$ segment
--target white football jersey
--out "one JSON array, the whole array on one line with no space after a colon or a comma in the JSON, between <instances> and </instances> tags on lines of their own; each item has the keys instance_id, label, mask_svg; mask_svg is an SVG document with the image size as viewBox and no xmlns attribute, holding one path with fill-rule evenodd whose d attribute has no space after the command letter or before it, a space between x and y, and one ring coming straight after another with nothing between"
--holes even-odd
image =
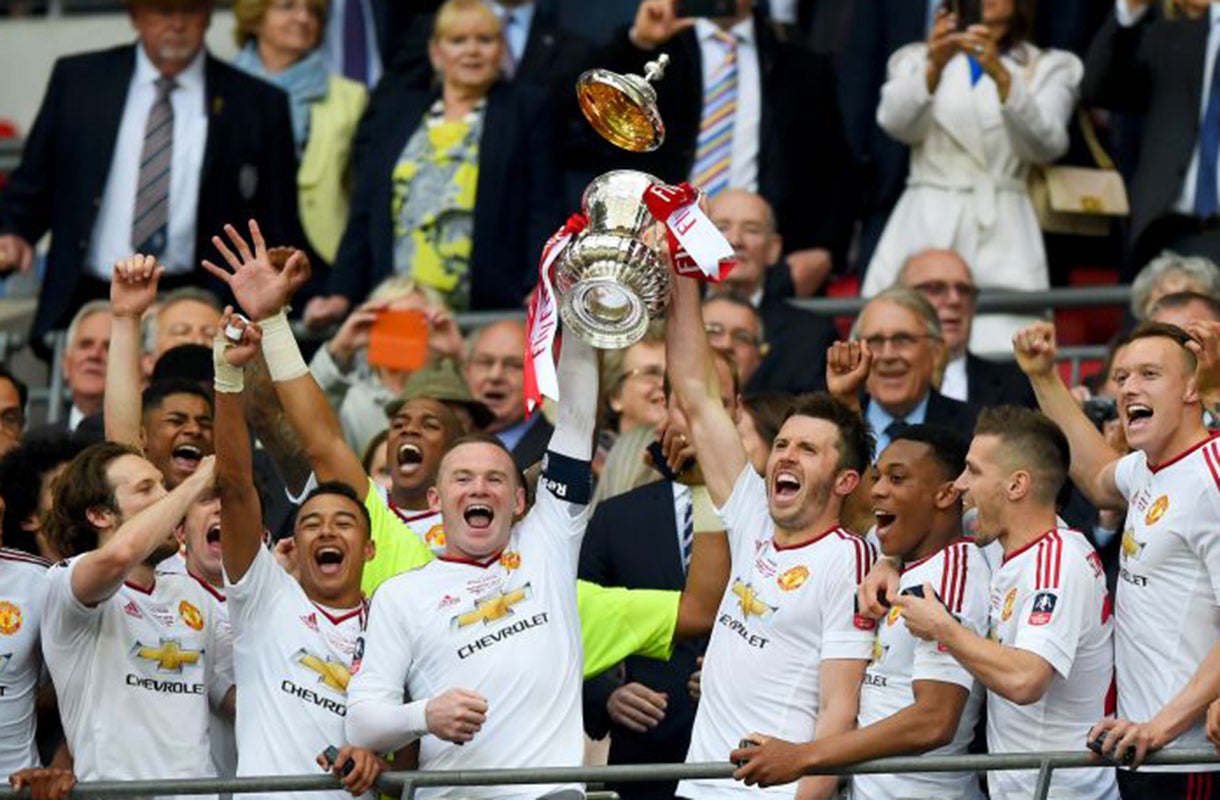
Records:
<instances>
[{"instance_id":1,"label":"white football jersey","mask_svg":"<svg viewBox=\"0 0 1220 800\"><path fill-rule=\"evenodd\" d=\"M1100 558L1082 533L1057 527L1022 548L1007 555L992 579L990 598L990 638L1007 646L1031 652L1045 659L1056 672L1045 695L1037 702L1022 706L989 692L987 703L987 738L990 752L1082 751L1088 730L1110 711L1114 670L1111 605ZM1107 768L1055 770L1049 798L1118 798L1113 768ZM1037 770L989 772L989 789L992 800L1026 800L1035 793Z\"/></svg>"},{"instance_id":2,"label":"white football jersey","mask_svg":"<svg viewBox=\"0 0 1220 800\"><path fill-rule=\"evenodd\" d=\"M972 740L984 695L983 686L942 647L935 642L922 640L909 633L896 606L878 626L860 698L859 727L872 725L914 704L914 681L934 681L962 686L970 693L952 742L927 754L935 756L965 754ZM900 591L930 583L950 612L971 631L985 637L988 623L990 574L982 551L971 539L958 539L934 554L906 566L900 578ZM919 773L860 775L851 777L851 797L855 800L917 799L976 800L983 797L976 774L968 773Z\"/></svg>"},{"instance_id":3,"label":"white football jersey","mask_svg":"<svg viewBox=\"0 0 1220 800\"><path fill-rule=\"evenodd\" d=\"M296 580L278 565L271 553L261 546L247 573L236 583L226 583L232 617L235 672L239 684L237 717L238 775L304 775L318 770L315 758L331 745L338 747L345 745L344 720L352 660L365 617L365 605L341 612L312 603ZM321 798L351 798L345 790L317 794Z\"/></svg>"},{"instance_id":4,"label":"white football jersey","mask_svg":"<svg viewBox=\"0 0 1220 800\"><path fill-rule=\"evenodd\" d=\"M1175 459L1153 468L1139 450L1126 456L1116 465L1115 480L1128 505L1122 543L1116 603L1115 650L1119 717L1139 721L1151 720L1187 683L1220 636L1220 504L1220 439L1211 438ZM1209 749L1202 716L1194 725L1164 749ZM1220 769L1219 764L1172 767L1141 767L1141 771L1207 771Z\"/></svg>"},{"instance_id":5,"label":"white football jersey","mask_svg":"<svg viewBox=\"0 0 1220 800\"><path fill-rule=\"evenodd\" d=\"M469 743L458 746L427 734L420 741L420 769L466 769L580 765L583 755L581 696L583 656L575 590L577 557L587 521L587 507L564 503L540 486L535 504L524 520L514 527L505 551L483 563L443 558L385 581L374 595L361 659L349 688L349 701L388 704L433 697L455 687L476 691L488 700L489 710L485 724ZM567 786L492 786L419 790L420 797L536 797Z\"/></svg>"},{"instance_id":6,"label":"white football jersey","mask_svg":"<svg viewBox=\"0 0 1220 800\"><path fill-rule=\"evenodd\" d=\"M870 659L875 622L855 612L856 588L875 560L875 550L865 539L835 527L807 543L791 547L777 547L763 479L747 464L720 513L731 547L731 577L721 602L704 660L701 694L686 762L724 762L746 733L756 731L798 743L813 740L819 700L820 665L823 659ZM731 781L689 780L680 782L676 795L687 798L759 796L759 790ZM762 790L770 797L789 798L795 795L796 783Z\"/></svg>"},{"instance_id":7,"label":"white football jersey","mask_svg":"<svg viewBox=\"0 0 1220 800\"><path fill-rule=\"evenodd\" d=\"M43 664L39 634L45 594L45 574L49 564L45 560L21 551L4 548L0 550L0 780L21 769L40 766L35 740L36 722L35 703Z\"/></svg>"},{"instance_id":8,"label":"white football jersey","mask_svg":"<svg viewBox=\"0 0 1220 800\"><path fill-rule=\"evenodd\" d=\"M237 747L234 721L221 713L215 706L210 711L209 733L212 760L218 777L229 778L236 776L237 762ZM229 610L225 594L186 568L183 561L184 574L192 578L218 602L218 625L222 628L224 645L219 656L214 662L217 678L223 684L226 680L229 685L235 685L232 639L232 631L229 616ZM158 566L158 570L167 563L163 562ZM232 796L225 794L222 798Z\"/></svg>"},{"instance_id":9,"label":"white football jersey","mask_svg":"<svg viewBox=\"0 0 1220 800\"><path fill-rule=\"evenodd\" d=\"M151 591L125 583L111 597L92 607L80 603L71 590L71 575L80 558L58 564L48 571L42 637L45 660L57 692L60 714L79 781L214 777L215 772L209 754L209 700L218 706L233 682L214 666L218 654L231 646L221 625L219 604L198 582L188 576L160 575Z\"/></svg>"}]
</instances>

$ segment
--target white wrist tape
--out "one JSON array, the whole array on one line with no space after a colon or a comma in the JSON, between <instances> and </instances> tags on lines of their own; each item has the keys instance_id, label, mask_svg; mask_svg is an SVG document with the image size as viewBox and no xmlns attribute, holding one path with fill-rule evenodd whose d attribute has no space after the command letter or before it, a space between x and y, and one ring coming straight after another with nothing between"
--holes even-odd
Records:
<instances>
[{"instance_id":1,"label":"white wrist tape","mask_svg":"<svg viewBox=\"0 0 1220 800\"><path fill-rule=\"evenodd\" d=\"M285 311L281 310L276 315L261 321L263 354L272 380L276 382L284 382L303 376L309 372L290 327Z\"/></svg>"},{"instance_id":2,"label":"white wrist tape","mask_svg":"<svg viewBox=\"0 0 1220 800\"><path fill-rule=\"evenodd\" d=\"M244 388L244 369L231 365L223 356L230 344L222 338L217 338L213 343L214 381L214 388L216 392L233 394L240 394Z\"/></svg>"}]
</instances>

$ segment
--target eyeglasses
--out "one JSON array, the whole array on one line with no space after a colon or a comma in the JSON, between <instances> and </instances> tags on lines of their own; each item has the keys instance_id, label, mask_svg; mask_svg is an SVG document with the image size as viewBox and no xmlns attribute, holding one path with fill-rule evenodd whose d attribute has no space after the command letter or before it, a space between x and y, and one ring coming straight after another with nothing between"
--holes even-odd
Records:
<instances>
[{"instance_id":1,"label":"eyeglasses","mask_svg":"<svg viewBox=\"0 0 1220 800\"><path fill-rule=\"evenodd\" d=\"M970 283L963 282L929 281L918 284L913 287L916 291L931 298L939 299L948 295L951 290L968 300L974 300L979 294L978 287Z\"/></svg>"},{"instance_id":2,"label":"eyeglasses","mask_svg":"<svg viewBox=\"0 0 1220 800\"><path fill-rule=\"evenodd\" d=\"M485 355L475 357L469 362L471 370L477 370L481 372L491 372L499 365L504 372L519 372L523 371L523 362L521 358L513 357L498 359L492 356Z\"/></svg>"},{"instance_id":3,"label":"eyeglasses","mask_svg":"<svg viewBox=\"0 0 1220 800\"><path fill-rule=\"evenodd\" d=\"M635 377L641 377L651 382L663 382L665 375L665 367L658 365L650 365L642 367L634 368L623 373L619 380L620 383L624 383L629 379Z\"/></svg>"},{"instance_id":4,"label":"eyeglasses","mask_svg":"<svg viewBox=\"0 0 1220 800\"><path fill-rule=\"evenodd\" d=\"M13 433L19 433L24 430L26 419L24 412L18 408L11 408L0 413L0 427L1 427Z\"/></svg>"},{"instance_id":5,"label":"eyeglasses","mask_svg":"<svg viewBox=\"0 0 1220 800\"><path fill-rule=\"evenodd\" d=\"M891 344L897 352L907 352L911 350L921 341L925 339L935 339L939 338L929 334L918 335L904 332L900 332L889 336L881 335L873 335L861 338L873 353L880 353L884 348L886 344Z\"/></svg>"},{"instance_id":6,"label":"eyeglasses","mask_svg":"<svg viewBox=\"0 0 1220 800\"><path fill-rule=\"evenodd\" d=\"M758 337L743 328L735 328L729 331L722 325L717 323L705 324L705 332L710 341L719 339L727 335L735 345L740 345L750 347L759 347L761 343Z\"/></svg>"}]
</instances>

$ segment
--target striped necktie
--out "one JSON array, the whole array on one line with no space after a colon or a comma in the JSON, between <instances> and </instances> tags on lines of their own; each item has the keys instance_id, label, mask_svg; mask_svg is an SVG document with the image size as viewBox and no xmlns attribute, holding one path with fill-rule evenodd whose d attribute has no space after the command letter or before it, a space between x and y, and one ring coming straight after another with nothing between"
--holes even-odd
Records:
<instances>
[{"instance_id":1,"label":"striped necktie","mask_svg":"<svg viewBox=\"0 0 1220 800\"><path fill-rule=\"evenodd\" d=\"M704 89L701 123L698 138L692 182L711 197L729 186L732 146L732 137L738 90L737 39L724 31L718 31L713 35L715 43L724 48L724 59Z\"/></svg>"},{"instance_id":2,"label":"striped necktie","mask_svg":"<svg viewBox=\"0 0 1220 800\"><path fill-rule=\"evenodd\" d=\"M692 554L694 538L693 499L692 490L686 486L675 483L675 492L677 519L681 521L680 538L680 544L683 568L684 574L688 572Z\"/></svg>"},{"instance_id":3,"label":"striped necktie","mask_svg":"<svg viewBox=\"0 0 1220 800\"><path fill-rule=\"evenodd\" d=\"M167 244L170 181L172 160L174 113L169 94L178 86L173 79L162 76L155 83L156 97L150 109L146 124L139 168L132 228L131 243L136 253L161 256Z\"/></svg>"}]
</instances>

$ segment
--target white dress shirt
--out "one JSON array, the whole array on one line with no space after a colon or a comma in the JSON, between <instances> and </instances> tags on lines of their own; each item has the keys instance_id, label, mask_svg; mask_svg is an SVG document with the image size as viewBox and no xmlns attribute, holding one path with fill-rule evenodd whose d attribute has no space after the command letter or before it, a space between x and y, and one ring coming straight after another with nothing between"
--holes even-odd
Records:
<instances>
[{"instance_id":1,"label":"white dress shirt","mask_svg":"<svg viewBox=\"0 0 1220 800\"><path fill-rule=\"evenodd\" d=\"M968 395L968 378L966 368L967 357L963 355L948 362L946 366L939 392L945 396L966 403Z\"/></svg>"},{"instance_id":2,"label":"white dress shirt","mask_svg":"<svg viewBox=\"0 0 1220 800\"><path fill-rule=\"evenodd\" d=\"M506 6L499 3L492 3L504 26L505 39L514 64L519 66L524 56L535 11L535 4L531 2L525 2L515 6Z\"/></svg>"},{"instance_id":3,"label":"white dress shirt","mask_svg":"<svg viewBox=\"0 0 1220 800\"><path fill-rule=\"evenodd\" d=\"M346 2L359 2L363 4L367 53L367 64L368 88L374 88L383 72L383 68L370 0L331 0L325 33L321 46L331 74L344 76L344 46L343 25ZM404 2L404 0L389 0L393 2Z\"/></svg>"},{"instance_id":4,"label":"white dress shirt","mask_svg":"<svg viewBox=\"0 0 1220 800\"><path fill-rule=\"evenodd\" d=\"M1209 30L1199 110L1199 132L1201 138L1201 129L1210 95L1217 54L1220 49L1220 6L1213 2L1209 6ZM1193 215L1195 211L1196 187L1199 165L1199 139L1197 137L1188 169L1184 178L1181 192L1174 206L1176 212L1186 215ZM1119 24L1125 27L1131 27L1138 23L1148 11L1148 6L1143 7L1139 12L1132 14L1127 6L1126 0L1116 0L1116 14ZM1218 175L1218 191L1220 191L1220 175Z\"/></svg>"},{"instance_id":5,"label":"white dress shirt","mask_svg":"<svg viewBox=\"0 0 1220 800\"><path fill-rule=\"evenodd\" d=\"M132 254L132 227L144 134L148 116L156 97L155 81L161 76L138 43L135 68L128 90L100 208L91 235L86 264L89 275L109 282L114 263ZM204 67L205 54L202 49L187 68L175 78L178 86L169 94L174 116L167 241L161 260L171 275L194 270L197 210L208 123L205 105Z\"/></svg>"},{"instance_id":6,"label":"white dress shirt","mask_svg":"<svg viewBox=\"0 0 1220 800\"><path fill-rule=\"evenodd\" d=\"M753 192L757 192L761 112L761 90L759 61L754 23L752 16L733 26L728 32L737 38L737 97L732 136L732 149L729 184L732 188L741 188ZM695 31L700 47L704 87L709 85L725 61L725 46L714 39L720 28L708 20L701 18L696 21Z\"/></svg>"}]
</instances>

